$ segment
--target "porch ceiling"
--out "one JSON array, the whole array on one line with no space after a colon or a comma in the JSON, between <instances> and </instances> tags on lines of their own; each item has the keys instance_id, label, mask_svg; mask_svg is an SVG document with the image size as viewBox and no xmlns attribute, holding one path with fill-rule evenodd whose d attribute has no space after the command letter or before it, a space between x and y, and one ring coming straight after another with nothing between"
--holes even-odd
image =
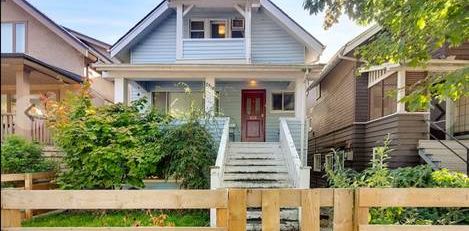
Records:
<instances>
[{"instance_id":1,"label":"porch ceiling","mask_svg":"<svg viewBox=\"0 0 469 231\"><path fill-rule=\"evenodd\" d=\"M309 80L313 80L317 78L322 68L322 65L270 65L236 64L115 64L111 65L101 64L94 65L97 71L103 72L103 78L121 78L136 79L159 80L190 79L201 80L207 77L211 77L228 81L236 81L249 79L278 81L287 80L293 80L299 78L305 77Z\"/></svg>"}]
</instances>

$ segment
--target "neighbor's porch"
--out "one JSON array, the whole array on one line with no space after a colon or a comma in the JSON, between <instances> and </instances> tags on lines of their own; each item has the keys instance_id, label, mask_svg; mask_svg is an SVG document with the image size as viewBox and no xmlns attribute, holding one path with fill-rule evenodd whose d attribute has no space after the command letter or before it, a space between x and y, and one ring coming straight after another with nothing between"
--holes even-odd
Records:
<instances>
[{"instance_id":1,"label":"neighbor's porch","mask_svg":"<svg viewBox=\"0 0 469 231\"><path fill-rule=\"evenodd\" d=\"M41 100L44 96L55 100L60 100L64 98L67 91L78 85L81 80L80 76L50 65L27 55L21 54L2 54L1 61L1 127L1 142L8 135L15 134L46 144L51 144L51 140L50 135L43 118L44 112L44 107Z\"/></svg>"}]
</instances>

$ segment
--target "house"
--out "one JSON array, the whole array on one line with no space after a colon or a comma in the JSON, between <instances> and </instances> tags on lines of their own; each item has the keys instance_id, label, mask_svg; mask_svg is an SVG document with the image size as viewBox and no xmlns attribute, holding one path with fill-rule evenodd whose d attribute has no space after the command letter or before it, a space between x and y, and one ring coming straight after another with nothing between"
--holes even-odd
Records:
<instances>
[{"instance_id":1,"label":"house","mask_svg":"<svg viewBox=\"0 0 469 231\"><path fill-rule=\"evenodd\" d=\"M435 168L443 167L466 172L466 164L462 159L466 160L469 143L469 97L464 97L456 102L447 101L440 103L435 101L432 110L420 112L410 112L405 105L397 100L403 97L411 86L429 75L450 71L469 66L469 43L464 43L461 47L455 48L444 47L437 51L425 67L415 68L402 65L389 65L375 66L365 70L360 68L360 62L354 55L355 50L360 46L372 40L382 29L377 26L373 26L343 46L325 67L317 81L308 87L308 98L310 105L308 113L310 122L308 156L309 163L312 167L311 186L325 186L324 169L324 163L331 161L331 148L340 149L346 152L345 165L360 171L367 167L373 152L372 148L382 142L387 134L391 134L392 142L392 157L389 163L390 167L405 167L427 162ZM390 94L393 90L396 94Z\"/></svg>"},{"instance_id":2,"label":"house","mask_svg":"<svg viewBox=\"0 0 469 231\"><path fill-rule=\"evenodd\" d=\"M89 66L93 63L113 63L117 61L109 57L107 49L111 46L87 36L63 27L53 21L25 0L7 0L1 2L1 110L1 126L2 141L5 134L17 133L41 142L50 143L50 138L42 120L30 118L32 111L40 116L41 110L40 96L45 95L60 100L64 98L67 91L73 91L86 77L92 80L92 89L95 103L100 104L107 102L113 102L113 82L102 79L99 74Z\"/></svg>"},{"instance_id":3,"label":"house","mask_svg":"<svg viewBox=\"0 0 469 231\"><path fill-rule=\"evenodd\" d=\"M181 81L191 89L194 103L208 114L218 117L219 135L215 135L219 150L217 160L212 176L212 188L227 187L308 187L309 170L305 161L307 143L305 126L306 106L305 94L307 83L317 78L322 66L316 64L324 48L322 44L269 0L169 0L163 1L115 43L110 49L111 57L119 59L121 63L94 65L104 78L114 80L115 103L126 103L144 97L150 100L148 104L165 113L176 115L186 113L189 109L189 103L183 89L177 86Z\"/></svg>"}]
</instances>

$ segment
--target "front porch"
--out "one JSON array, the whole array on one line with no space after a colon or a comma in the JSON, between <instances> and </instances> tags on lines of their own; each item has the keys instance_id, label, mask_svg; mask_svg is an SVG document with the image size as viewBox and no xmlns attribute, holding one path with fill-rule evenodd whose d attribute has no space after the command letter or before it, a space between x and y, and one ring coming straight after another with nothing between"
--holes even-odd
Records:
<instances>
[{"instance_id":1,"label":"front porch","mask_svg":"<svg viewBox=\"0 0 469 231\"><path fill-rule=\"evenodd\" d=\"M65 98L66 92L73 89L78 86L81 81L81 76L69 72L59 68L50 65L32 57L24 54L2 54L1 61L1 120L0 124L1 128L1 142L7 135L16 134L44 144L52 144L49 132L43 119L44 109L41 100L44 96L56 100L60 100Z\"/></svg>"}]
</instances>

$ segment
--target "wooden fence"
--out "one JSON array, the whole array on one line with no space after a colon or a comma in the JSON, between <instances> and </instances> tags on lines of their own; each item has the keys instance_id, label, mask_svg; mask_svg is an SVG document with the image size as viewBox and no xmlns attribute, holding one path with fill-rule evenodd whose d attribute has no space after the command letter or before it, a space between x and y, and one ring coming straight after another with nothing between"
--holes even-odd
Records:
<instances>
[{"instance_id":1,"label":"wooden fence","mask_svg":"<svg viewBox=\"0 0 469 231\"><path fill-rule=\"evenodd\" d=\"M50 181L55 178L55 172L41 172L39 173L33 173L11 174L1 174L1 183L14 183L15 185L14 190L47 190L51 189L56 188L55 184ZM32 218L33 212L32 210L25 210L24 218L28 219ZM15 187L20 183L21 187Z\"/></svg>"},{"instance_id":2,"label":"wooden fence","mask_svg":"<svg viewBox=\"0 0 469 231\"><path fill-rule=\"evenodd\" d=\"M375 231L388 230L392 231L423 230L456 231L469 230L469 226L426 226L368 225L368 208L373 207L469 207L469 189L362 189L355 191L348 189L280 189L264 190L228 189L218 189L216 190L169 190L165 191L149 190L130 191L108 190L72 190L68 191L58 190L41 190L35 191L3 190L1 199L2 209L1 214L2 230L227 230L231 231L246 230L247 208L256 207L262 207L262 230L279 230L280 224L280 208L301 208L300 230L320 231L320 207L333 207L333 231ZM78 228L74 227L62 228L21 228L20 209L208 209L213 208L217 210L217 227L160 227Z\"/></svg>"}]
</instances>

